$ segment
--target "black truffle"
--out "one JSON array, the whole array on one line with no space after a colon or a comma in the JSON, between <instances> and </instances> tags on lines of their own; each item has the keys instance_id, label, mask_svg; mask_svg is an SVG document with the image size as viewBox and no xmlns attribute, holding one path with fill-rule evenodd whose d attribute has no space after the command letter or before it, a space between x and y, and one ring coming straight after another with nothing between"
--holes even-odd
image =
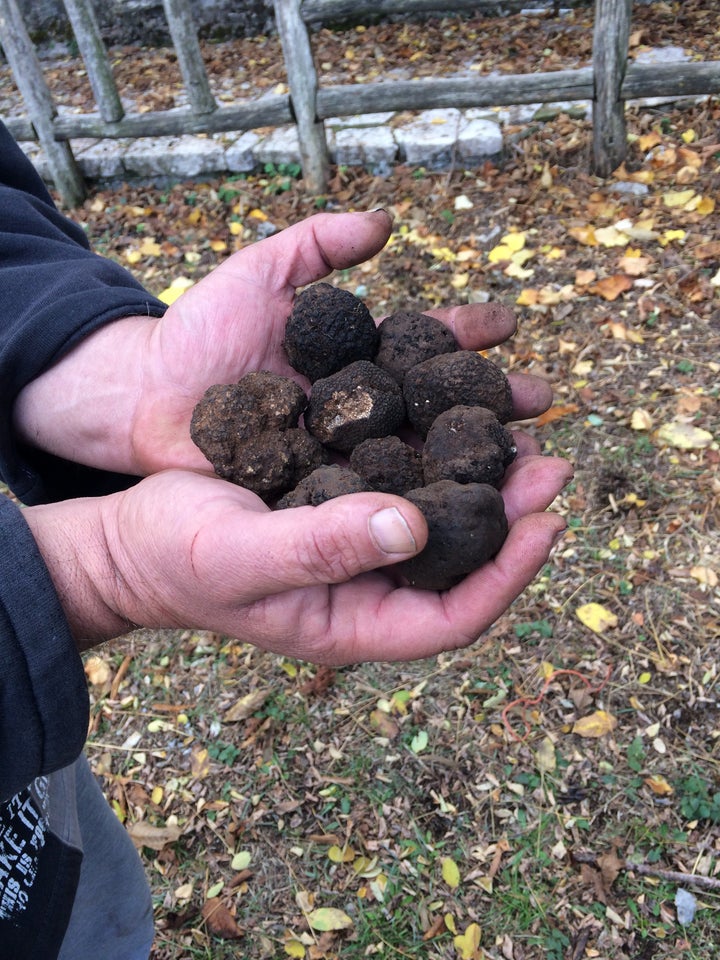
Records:
<instances>
[{"instance_id":1,"label":"black truffle","mask_svg":"<svg viewBox=\"0 0 720 960\"><path fill-rule=\"evenodd\" d=\"M373 489L380 492L396 494L401 496L409 490L423 485L424 481L421 454L396 436L368 439L356 446L350 455L350 467L368 482Z\"/></svg>"},{"instance_id":2,"label":"black truffle","mask_svg":"<svg viewBox=\"0 0 720 960\"><path fill-rule=\"evenodd\" d=\"M413 426L423 438L438 415L453 406L461 405L485 407L493 411L502 424L511 418L513 409L511 388L508 379L500 368L474 351L463 350L434 357L415 366L405 376L403 387L408 417Z\"/></svg>"},{"instance_id":3,"label":"black truffle","mask_svg":"<svg viewBox=\"0 0 720 960\"><path fill-rule=\"evenodd\" d=\"M233 463L220 476L252 491L266 501L271 501L291 490L305 477L325 462L326 456L321 444L302 429L296 428L283 431L266 431L236 445Z\"/></svg>"},{"instance_id":4,"label":"black truffle","mask_svg":"<svg viewBox=\"0 0 720 960\"><path fill-rule=\"evenodd\" d=\"M425 482L430 483L445 479L465 483L487 483L497 486L502 480L506 469L515 459L517 452L513 436L498 420L492 411L482 407L472 407L459 405L443 412L434 421L428 432L422 454L422 459Z\"/></svg>"},{"instance_id":5,"label":"black truffle","mask_svg":"<svg viewBox=\"0 0 720 960\"><path fill-rule=\"evenodd\" d=\"M289 378L265 371L247 374L236 384L219 384L210 387L196 406L192 415L190 432L193 440L220 476L226 477L235 470L236 448L240 443L267 430L284 430L296 427L300 416L308 401L301 387Z\"/></svg>"},{"instance_id":6,"label":"black truffle","mask_svg":"<svg viewBox=\"0 0 720 960\"><path fill-rule=\"evenodd\" d=\"M392 377L369 361L361 360L351 364L329 377L315 381L304 420L307 430L321 442L344 453L348 453L364 439L395 434L405 421L405 407L401 389Z\"/></svg>"},{"instance_id":7,"label":"black truffle","mask_svg":"<svg viewBox=\"0 0 720 960\"><path fill-rule=\"evenodd\" d=\"M379 334L373 318L364 303L349 292L325 283L318 283L307 288L296 296L292 311L286 325L284 345L291 366L312 382L327 377L357 360L373 360L377 350Z\"/></svg>"},{"instance_id":8,"label":"black truffle","mask_svg":"<svg viewBox=\"0 0 720 960\"><path fill-rule=\"evenodd\" d=\"M447 479L409 492L404 496L421 510L428 524L429 534L427 545L418 555L397 565L397 569L413 587L434 590L449 590L467 575L480 567L498 552L507 535L508 526L502 498L495 488L486 484L459 484Z\"/></svg>"},{"instance_id":9,"label":"black truffle","mask_svg":"<svg viewBox=\"0 0 720 960\"><path fill-rule=\"evenodd\" d=\"M371 488L367 482L349 468L338 465L329 465L317 468L299 483L296 488L285 495L276 504L276 509L283 509L305 505L316 506L328 500L347 494L361 492L369 492Z\"/></svg>"},{"instance_id":10,"label":"black truffle","mask_svg":"<svg viewBox=\"0 0 720 960\"><path fill-rule=\"evenodd\" d=\"M437 319L421 313L413 312L397 312L383 319L379 327L379 344L375 360L377 365L388 372L401 384L408 370L431 357L456 351L458 346L451 331Z\"/></svg>"}]
</instances>

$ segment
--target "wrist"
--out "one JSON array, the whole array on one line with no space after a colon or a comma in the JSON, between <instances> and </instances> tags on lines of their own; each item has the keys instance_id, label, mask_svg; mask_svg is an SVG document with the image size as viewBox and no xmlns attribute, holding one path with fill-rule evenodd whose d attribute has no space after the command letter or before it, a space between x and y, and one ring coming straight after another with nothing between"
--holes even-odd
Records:
<instances>
[{"instance_id":1,"label":"wrist","mask_svg":"<svg viewBox=\"0 0 720 960\"><path fill-rule=\"evenodd\" d=\"M25 444L72 461L106 470L134 475L142 472L133 447L133 425L136 419L143 377L143 361L147 353L147 344L158 319L145 316L131 316L116 320L93 332L51 367L24 387L16 399L13 410L13 425L17 437Z\"/></svg>"},{"instance_id":2,"label":"wrist","mask_svg":"<svg viewBox=\"0 0 720 960\"><path fill-rule=\"evenodd\" d=\"M123 590L105 536L104 511L113 497L79 499L58 503L25 508L23 514L45 563L74 638L80 651L110 638L124 634L136 627L123 616L118 600Z\"/></svg>"}]
</instances>

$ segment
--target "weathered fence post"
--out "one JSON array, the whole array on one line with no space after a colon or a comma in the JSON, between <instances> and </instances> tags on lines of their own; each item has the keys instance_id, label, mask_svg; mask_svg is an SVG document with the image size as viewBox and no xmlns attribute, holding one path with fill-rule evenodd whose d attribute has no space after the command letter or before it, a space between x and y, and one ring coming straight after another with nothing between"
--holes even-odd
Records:
<instances>
[{"instance_id":1,"label":"weathered fence post","mask_svg":"<svg viewBox=\"0 0 720 960\"><path fill-rule=\"evenodd\" d=\"M193 112L199 114L208 114L217 110L217 104L212 94L193 21L191 5L188 0L163 0L167 21Z\"/></svg>"},{"instance_id":2,"label":"weathered fence post","mask_svg":"<svg viewBox=\"0 0 720 960\"><path fill-rule=\"evenodd\" d=\"M65 205L69 207L80 205L86 196L85 185L68 143L56 141L53 122L56 111L34 48L15 0L0 0L0 33L4 50L41 146L44 150L52 178Z\"/></svg>"},{"instance_id":3,"label":"weathered fence post","mask_svg":"<svg viewBox=\"0 0 720 960\"><path fill-rule=\"evenodd\" d=\"M105 47L100 34L93 6L91 0L63 0L81 54L86 67L90 84L102 118L107 122L116 122L122 118L124 111L115 83Z\"/></svg>"},{"instance_id":4,"label":"weathered fence post","mask_svg":"<svg viewBox=\"0 0 720 960\"><path fill-rule=\"evenodd\" d=\"M596 0L596 6L593 45L593 66L594 84L593 107L593 170L599 177L607 177L624 161L627 151L627 139L624 102L621 98L621 90L626 71L632 4L632 0Z\"/></svg>"},{"instance_id":5,"label":"weathered fence post","mask_svg":"<svg viewBox=\"0 0 720 960\"><path fill-rule=\"evenodd\" d=\"M317 102L318 80L307 28L301 17L300 8L302 0L275 0L274 6L277 26L280 37L287 70L291 101L297 126L303 175L309 190L315 193L326 192L329 180L329 158L324 124L317 116Z\"/></svg>"}]
</instances>

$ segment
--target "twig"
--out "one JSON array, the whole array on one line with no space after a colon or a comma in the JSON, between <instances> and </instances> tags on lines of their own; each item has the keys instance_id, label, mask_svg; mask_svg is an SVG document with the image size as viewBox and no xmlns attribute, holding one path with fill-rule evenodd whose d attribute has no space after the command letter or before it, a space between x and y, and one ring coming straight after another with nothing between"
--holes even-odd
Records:
<instances>
[{"instance_id":1,"label":"twig","mask_svg":"<svg viewBox=\"0 0 720 960\"><path fill-rule=\"evenodd\" d=\"M642 862L620 861L620 868L626 871L631 871L641 875L654 877L686 886L695 886L702 889L715 891L720 890L720 878L708 877L700 875L668 870ZM572 852L572 859L578 863L598 867L598 859L596 855L587 851L578 850Z\"/></svg>"},{"instance_id":2,"label":"twig","mask_svg":"<svg viewBox=\"0 0 720 960\"><path fill-rule=\"evenodd\" d=\"M128 670L133 658L133 654L126 654L117 671L112 683L109 695L109 700L117 700L120 685Z\"/></svg>"}]
</instances>

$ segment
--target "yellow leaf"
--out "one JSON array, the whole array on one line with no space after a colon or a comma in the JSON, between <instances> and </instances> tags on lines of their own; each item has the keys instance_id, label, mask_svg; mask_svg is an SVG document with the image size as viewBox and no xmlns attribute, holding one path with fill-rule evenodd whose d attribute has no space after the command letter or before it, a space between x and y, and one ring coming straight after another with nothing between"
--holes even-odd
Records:
<instances>
[{"instance_id":1,"label":"yellow leaf","mask_svg":"<svg viewBox=\"0 0 720 960\"><path fill-rule=\"evenodd\" d=\"M298 960L302 960L305 956L306 952L304 945L299 941L295 939L287 941L284 945L284 952L289 956Z\"/></svg>"},{"instance_id":2,"label":"yellow leaf","mask_svg":"<svg viewBox=\"0 0 720 960\"><path fill-rule=\"evenodd\" d=\"M704 216L714 212L716 204L714 198L703 196L696 208L696 212Z\"/></svg>"},{"instance_id":3,"label":"yellow leaf","mask_svg":"<svg viewBox=\"0 0 720 960\"><path fill-rule=\"evenodd\" d=\"M90 656L86 661L84 665L85 673L90 683L94 685L103 685L109 680L110 674L110 669L105 660L98 656Z\"/></svg>"},{"instance_id":4,"label":"yellow leaf","mask_svg":"<svg viewBox=\"0 0 720 960\"><path fill-rule=\"evenodd\" d=\"M539 290L532 288L524 288L516 300L516 304L522 306L532 306L537 304L539 299Z\"/></svg>"},{"instance_id":5,"label":"yellow leaf","mask_svg":"<svg viewBox=\"0 0 720 960\"><path fill-rule=\"evenodd\" d=\"M237 221L230 221L229 228L230 232L233 236L237 236L241 234L243 229L243 225Z\"/></svg>"},{"instance_id":6,"label":"yellow leaf","mask_svg":"<svg viewBox=\"0 0 720 960\"><path fill-rule=\"evenodd\" d=\"M630 423L631 429L638 431L649 430L653 427L653 422L651 414L646 410L642 408L638 408L633 411Z\"/></svg>"},{"instance_id":7,"label":"yellow leaf","mask_svg":"<svg viewBox=\"0 0 720 960\"><path fill-rule=\"evenodd\" d=\"M534 269L526 269L513 260L503 272L507 276L517 279L524 280L534 275Z\"/></svg>"},{"instance_id":8,"label":"yellow leaf","mask_svg":"<svg viewBox=\"0 0 720 960\"><path fill-rule=\"evenodd\" d=\"M638 678L638 682L643 685L649 683L652 678L651 673L647 672L642 672Z\"/></svg>"},{"instance_id":9,"label":"yellow leaf","mask_svg":"<svg viewBox=\"0 0 720 960\"><path fill-rule=\"evenodd\" d=\"M170 286L164 289L157 297L168 306L176 301L185 290L194 285L194 281L184 276L176 277L171 283Z\"/></svg>"},{"instance_id":10,"label":"yellow leaf","mask_svg":"<svg viewBox=\"0 0 720 960\"><path fill-rule=\"evenodd\" d=\"M295 678L298 674L298 670L296 665L290 661L283 660L280 664L281 669L291 678Z\"/></svg>"},{"instance_id":11,"label":"yellow leaf","mask_svg":"<svg viewBox=\"0 0 720 960\"><path fill-rule=\"evenodd\" d=\"M585 738L600 738L613 731L617 724L617 719L605 710L597 710L592 714L581 718L573 724L572 733Z\"/></svg>"},{"instance_id":12,"label":"yellow leaf","mask_svg":"<svg viewBox=\"0 0 720 960\"><path fill-rule=\"evenodd\" d=\"M224 252L227 248L227 244L224 240L218 239L210 240L210 248L215 252Z\"/></svg>"},{"instance_id":13,"label":"yellow leaf","mask_svg":"<svg viewBox=\"0 0 720 960\"><path fill-rule=\"evenodd\" d=\"M454 934L458 931L457 930L454 916L448 912L444 917L444 922L446 927L448 931Z\"/></svg>"},{"instance_id":14,"label":"yellow leaf","mask_svg":"<svg viewBox=\"0 0 720 960\"><path fill-rule=\"evenodd\" d=\"M698 565L690 568L690 576L698 582L714 589L718 584L718 577L716 572L711 567Z\"/></svg>"},{"instance_id":15,"label":"yellow leaf","mask_svg":"<svg viewBox=\"0 0 720 960\"><path fill-rule=\"evenodd\" d=\"M686 232L681 229L668 229L670 230L665 230L659 240L660 244L664 246L676 240L684 240L686 236Z\"/></svg>"},{"instance_id":16,"label":"yellow leaf","mask_svg":"<svg viewBox=\"0 0 720 960\"><path fill-rule=\"evenodd\" d=\"M695 191L691 189L680 191L670 191L662 195L663 202L666 206L671 208L678 207L683 207L695 197Z\"/></svg>"},{"instance_id":17,"label":"yellow leaf","mask_svg":"<svg viewBox=\"0 0 720 960\"><path fill-rule=\"evenodd\" d=\"M514 252L524 249L526 238L525 233L517 231L519 232L512 232L507 234L501 239L501 243L509 247Z\"/></svg>"},{"instance_id":18,"label":"yellow leaf","mask_svg":"<svg viewBox=\"0 0 720 960\"><path fill-rule=\"evenodd\" d=\"M696 132L691 128L682 133L681 136L682 140L687 144L694 142L696 138Z\"/></svg>"},{"instance_id":19,"label":"yellow leaf","mask_svg":"<svg viewBox=\"0 0 720 960\"><path fill-rule=\"evenodd\" d=\"M674 421L663 425L655 433L656 438L661 444L680 449L699 449L709 446L713 441L713 435L705 430L686 423Z\"/></svg>"},{"instance_id":20,"label":"yellow leaf","mask_svg":"<svg viewBox=\"0 0 720 960\"><path fill-rule=\"evenodd\" d=\"M137 248L133 248L129 249L125 252L125 257L128 262L132 265L138 263L142 258L142 254Z\"/></svg>"},{"instance_id":21,"label":"yellow leaf","mask_svg":"<svg viewBox=\"0 0 720 960\"><path fill-rule=\"evenodd\" d=\"M160 255L162 251L161 246L156 241L149 237L146 237L143 241L140 247L140 251L143 256L148 256L155 257Z\"/></svg>"},{"instance_id":22,"label":"yellow leaf","mask_svg":"<svg viewBox=\"0 0 720 960\"><path fill-rule=\"evenodd\" d=\"M542 774L549 773L555 770L556 766L556 759L555 746L550 737L545 737L541 742L535 755L535 761L538 771Z\"/></svg>"},{"instance_id":23,"label":"yellow leaf","mask_svg":"<svg viewBox=\"0 0 720 960\"><path fill-rule=\"evenodd\" d=\"M617 625L617 616L610 610L598 603L591 602L580 606L576 610L576 614L578 618L583 624L594 632L601 633L608 629L613 628Z\"/></svg>"},{"instance_id":24,"label":"yellow leaf","mask_svg":"<svg viewBox=\"0 0 720 960\"><path fill-rule=\"evenodd\" d=\"M464 289L467 285L469 281L469 273L458 273L453 276L451 280L451 285L454 289L459 290Z\"/></svg>"},{"instance_id":25,"label":"yellow leaf","mask_svg":"<svg viewBox=\"0 0 720 960\"><path fill-rule=\"evenodd\" d=\"M459 869L455 861L448 857L442 859L442 877L446 884L452 889L456 889L460 884L460 874Z\"/></svg>"},{"instance_id":26,"label":"yellow leaf","mask_svg":"<svg viewBox=\"0 0 720 960\"><path fill-rule=\"evenodd\" d=\"M164 793L162 786L155 786L151 793L151 802L157 805L162 801Z\"/></svg>"},{"instance_id":27,"label":"yellow leaf","mask_svg":"<svg viewBox=\"0 0 720 960\"><path fill-rule=\"evenodd\" d=\"M640 136L638 140L638 144L642 152L646 152L648 151L662 142L661 136L655 131L654 131L649 134Z\"/></svg>"},{"instance_id":28,"label":"yellow leaf","mask_svg":"<svg viewBox=\"0 0 720 960\"><path fill-rule=\"evenodd\" d=\"M674 793L673 787L667 782L663 776L659 775L654 775L645 779L644 782L651 790L654 794L661 796L670 795Z\"/></svg>"},{"instance_id":29,"label":"yellow leaf","mask_svg":"<svg viewBox=\"0 0 720 960\"><path fill-rule=\"evenodd\" d=\"M593 227L589 225L585 226L582 226L570 228L568 231L569 235L583 245L592 246L598 246L598 241Z\"/></svg>"},{"instance_id":30,"label":"yellow leaf","mask_svg":"<svg viewBox=\"0 0 720 960\"><path fill-rule=\"evenodd\" d=\"M332 845L328 850L328 858L335 863L350 863L355 859L356 853L351 847L347 846L342 848L337 845Z\"/></svg>"},{"instance_id":31,"label":"yellow leaf","mask_svg":"<svg viewBox=\"0 0 720 960\"><path fill-rule=\"evenodd\" d=\"M513 259L513 255L524 248L525 242L525 234L521 232L506 234L498 245L488 252L488 261L495 263Z\"/></svg>"},{"instance_id":32,"label":"yellow leaf","mask_svg":"<svg viewBox=\"0 0 720 960\"><path fill-rule=\"evenodd\" d=\"M468 926L463 934L456 935L453 942L462 960L480 960L481 956L480 951L481 929L478 924L473 923Z\"/></svg>"},{"instance_id":33,"label":"yellow leaf","mask_svg":"<svg viewBox=\"0 0 720 960\"><path fill-rule=\"evenodd\" d=\"M326 907L313 910L307 916L307 920L312 929L322 931L334 931L347 929L353 926L353 921L345 912L339 909Z\"/></svg>"},{"instance_id":34,"label":"yellow leaf","mask_svg":"<svg viewBox=\"0 0 720 960\"><path fill-rule=\"evenodd\" d=\"M251 210L248 216L263 222L268 220L268 216L261 210L257 208Z\"/></svg>"},{"instance_id":35,"label":"yellow leaf","mask_svg":"<svg viewBox=\"0 0 720 960\"><path fill-rule=\"evenodd\" d=\"M599 228L595 231L595 237L600 244L605 247L626 246L629 242L629 237L624 233L620 231L614 226Z\"/></svg>"},{"instance_id":36,"label":"yellow leaf","mask_svg":"<svg viewBox=\"0 0 720 960\"><path fill-rule=\"evenodd\" d=\"M192 777L199 780L207 777L210 772L210 760L208 750L196 742L191 749L190 768Z\"/></svg>"}]
</instances>

